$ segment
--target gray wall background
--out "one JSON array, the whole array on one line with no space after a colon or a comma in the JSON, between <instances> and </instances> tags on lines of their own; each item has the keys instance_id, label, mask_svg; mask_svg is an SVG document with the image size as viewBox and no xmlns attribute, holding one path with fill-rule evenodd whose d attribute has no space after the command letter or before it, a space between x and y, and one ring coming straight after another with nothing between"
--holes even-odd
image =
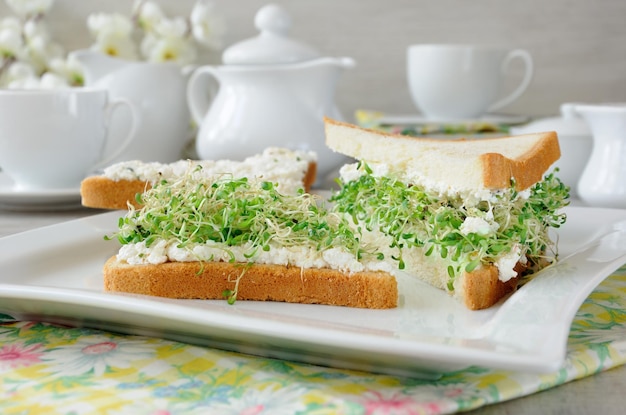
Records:
<instances>
[{"instance_id":1,"label":"gray wall background","mask_svg":"<svg viewBox=\"0 0 626 415\"><path fill-rule=\"evenodd\" d=\"M326 55L354 57L358 65L343 75L337 91L337 103L348 119L356 109L372 109L394 114L416 112L407 90L405 52L408 45L416 43L475 43L525 48L534 56L535 76L530 87L520 100L506 108L503 112L535 116L556 114L560 103L574 101L595 102L626 101L626 0L326 0L276 0L291 13L294 24L292 36L314 46ZM57 0L47 19L55 37L69 50L87 47L91 43L85 22L88 14L96 11L129 13L132 2L128 0ZM256 34L253 24L254 15L259 8L269 2L258 0L215 0L228 25L226 46ZM167 13L188 15L194 0L156 0ZM219 63L220 54L205 54L201 63ZM10 13L3 1L0 5L0 17Z\"/></svg>"}]
</instances>

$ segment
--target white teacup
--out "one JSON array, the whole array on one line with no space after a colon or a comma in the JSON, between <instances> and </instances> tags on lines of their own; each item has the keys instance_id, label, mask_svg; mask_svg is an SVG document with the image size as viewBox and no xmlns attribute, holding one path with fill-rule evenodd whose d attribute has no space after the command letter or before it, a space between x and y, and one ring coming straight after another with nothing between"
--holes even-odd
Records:
<instances>
[{"instance_id":1,"label":"white teacup","mask_svg":"<svg viewBox=\"0 0 626 415\"><path fill-rule=\"evenodd\" d=\"M409 47L407 51L407 75L411 95L416 106L427 118L443 120L475 119L506 106L520 97L530 84L533 74L533 63L531 55L526 50L473 45L417 44ZM525 67L525 73L519 85L507 96L498 100L511 62L517 58L521 59Z\"/></svg>"},{"instance_id":2,"label":"white teacup","mask_svg":"<svg viewBox=\"0 0 626 415\"><path fill-rule=\"evenodd\" d=\"M76 88L53 90L0 90L0 169L15 181L15 190L31 190L77 188L85 177L99 167L104 166L124 151L134 138L138 118L134 106L125 100L117 99L109 102L108 93L105 89ZM133 123L127 135L121 143L107 143L107 133L112 112L121 105L127 106L131 111Z\"/></svg>"}]
</instances>

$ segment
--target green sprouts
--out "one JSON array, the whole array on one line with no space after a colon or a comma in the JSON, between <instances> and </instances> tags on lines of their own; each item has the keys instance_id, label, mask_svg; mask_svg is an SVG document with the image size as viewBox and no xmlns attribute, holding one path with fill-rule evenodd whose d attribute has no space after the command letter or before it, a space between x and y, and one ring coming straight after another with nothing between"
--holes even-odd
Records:
<instances>
[{"instance_id":1,"label":"green sprouts","mask_svg":"<svg viewBox=\"0 0 626 415\"><path fill-rule=\"evenodd\" d=\"M241 280L249 267L260 253L270 251L274 248L298 246L305 251L321 251L331 248L340 248L359 259L368 253L360 244L360 238L343 216L329 211L316 196L300 191L296 194L281 194L273 183L251 181L245 178L226 176L211 180L206 179L198 180L191 173L172 182L160 182L141 195L142 209L131 208L126 216L120 219L118 232L114 235L121 244L143 243L147 248L159 241L165 241L169 244L192 253L195 246L206 244L220 247L232 263L238 262L234 251L243 252L244 263L240 257L241 274L235 279L233 290L226 290L223 294L230 304L235 302ZM201 261L212 261L212 258L197 258Z\"/></svg>"},{"instance_id":2,"label":"green sprouts","mask_svg":"<svg viewBox=\"0 0 626 415\"><path fill-rule=\"evenodd\" d=\"M327 210L315 196L301 191L294 195L281 194L272 182L252 182L245 178L234 179L228 175L214 180L192 180L185 176L176 181L159 183L142 195L143 208L137 210L131 209L127 215L120 220L117 238L123 244L143 242L149 247L158 240L172 241L180 248L192 248L196 244L217 243L227 251L229 247L245 247L244 257L251 263L260 251L269 251L272 246L307 246L319 251L332 247L340 247L358 257L363 254L358 237L344 218ZM233 254L230 261L235 262Z\"/></svg>"},{"instance_id":3,"label":"green sprouts","mask_svg":"<svg viewBox=\"0 0 626 415\"><path fill-rule=\"evenodd\" d=\"M414 185L409 186L392 176L376 177L367 165L361 164L359 168L362 174L358 179L344 183L331 199L335 204L336 211L348 215L356 226L363 226L370 231L377 230L392 237L391 248L397 248L398 256L393 257L401 270L405 266L402 254L406 248L420 247L426 256L437 255L448 263L449 287L456 276L463 272L471 272L481 265L495 262L518 246L532 263L537 263L554 248L548 234L548 227L558 227L565 222L565 216L560 209L568 204L569 190L554 174L550 174L530 189L527 199L514 190L514 182L510 189L494 193L491 200L481 202L474 206L467 206L460 196L446 197ZM462 226L468 217L482 218L487 224L494 224L495 230L484 232L463 230Z\"/></svg>"}]
</instances>

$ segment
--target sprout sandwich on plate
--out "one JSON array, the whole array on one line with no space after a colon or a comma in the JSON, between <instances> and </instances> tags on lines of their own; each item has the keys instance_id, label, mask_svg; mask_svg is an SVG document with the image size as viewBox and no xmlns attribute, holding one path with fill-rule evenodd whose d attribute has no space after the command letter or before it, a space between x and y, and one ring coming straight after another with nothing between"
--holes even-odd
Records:
<instances>
[{"instance_id":1,"label":"sprout sandwich on plate","mask_svg":"<svg viewBox=\"0 0 626 415\"><path fill-rule=\"evenodd\" d=\"M326 144L335 151L359 160L341 169L340 188L331 198L336 213L342 213L362 235L363 243L378 246L382 257L399 270L448 292L473 310L490 307L518 287L523 277L545 267L556 259L556 245L549 237L549 228L559 228L566 219L561 209L568 204L569 191L553 173L546 174L551 165L561 156L556 134L552 132L497 138L464 140L427 139L388 134L326 119Z\"/></svg>"},{"instance_id":2,"label":"sprout sandwich on plate","mask_svg":"<svg viewBox=\"0 0 626 415\"><path fill-rule=\"evenodd\" d=\"M293 150L275 147L269 147L262 153L251 156L241 161L225 160L204 160L196 161L182 160L171 163L146 162L135 160L119 162L104 169L103 174L88 177L82 181L80 192L83 206L104 209L126 209L129 202L136 207L140 206L135 196L142 193L156 183L164 180L171 181L186 173L190 166L200 168L196 174L208 177L229 173L236 177L256 177L277 183L280 191L291 192L303 187L307 192L315 181L317 164L317 155L312 152Z\"/></svg>"},{"instance_id":3,"label":"sprout sandwich on plate","mask_svg":"<svg viewBox=\"0 0 626 415\"><path fill-rule=\"evenodd\" d=\"M390 265L381 260L376 247L364 244L356 231L343 216L332 213L318 197L304 191L304 186L283 186L286 179L277 170L288 171L286 163L295 163L283 160L278 164L268 164L266 168L244 174L239 171L207 174L202 163L187 161L187 168L151 184L145 192L139 193L137 206L130 205L127 214L119 220L119 229L110 237L119 240L122 248L104 264L104 290L185 299L214 299L276 301L323 304L368 308L391 308L397 306L397 286L395 278L388 272Z\"/></svg>"}]
</instances>

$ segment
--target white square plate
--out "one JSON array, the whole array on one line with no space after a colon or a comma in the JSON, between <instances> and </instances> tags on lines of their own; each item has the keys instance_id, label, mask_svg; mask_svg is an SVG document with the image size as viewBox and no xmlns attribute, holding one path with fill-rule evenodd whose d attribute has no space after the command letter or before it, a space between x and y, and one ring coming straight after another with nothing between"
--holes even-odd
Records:
<instances>
[{"instance_id":1,"label":"white square plate","mask_svg":"<svg viewBox=\"0 0 626 415\"><path fill-rule=\"evenodd\" d=\"M103 292L102 269L104 261L118 250L117 242L104 240L103 236L114 231L122 212L111 212L38 229L0 239L0 311L22 319L35 319L134 334L154 336L264 356L330 366L417 377L438 377L441 373L475 366L522 371L547 372L557 370L563 362L570 325L579 306L598 284L626 261L626 210L569 207L567 224L559 231L560 262L542 272L506 300L486 310L470 311L443 292L404 276L399 276L400 305L392 310L369 310L330 306L238 301L232 306L223 301L178 300Z\"/></svg>"}]
</instances>

